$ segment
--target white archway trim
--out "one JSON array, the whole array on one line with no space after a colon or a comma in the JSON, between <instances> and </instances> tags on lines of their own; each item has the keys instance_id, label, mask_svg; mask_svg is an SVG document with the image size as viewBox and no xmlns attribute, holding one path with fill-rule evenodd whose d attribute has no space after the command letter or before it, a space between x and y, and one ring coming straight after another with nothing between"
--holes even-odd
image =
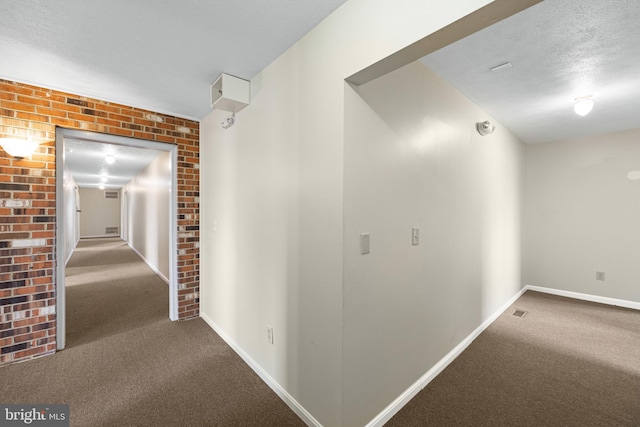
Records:
<instances>
[{"instance_id":1,"label":"white archway trim","mask_svg":"<svg viewBox=\"0 0 640 427\"><path fill-rule=\"evenodd\" d=\"M177 211L177 170L178 146L173 144L150 141L132 138L56 127L56 261L55 265L56 289L56 341L58 350L64 349L66 344L66 325L65 260L65 216L70 213L65 211L64 201L64 178L65 162L64 158L65 148L65 139L96 142L168 152L171 158L171 182L169 246L170 253L169 258L170 266L169 289L169 318L173 321L178 320L178 257L177 244L178 240Z\"/></svg>"}]
</instances>

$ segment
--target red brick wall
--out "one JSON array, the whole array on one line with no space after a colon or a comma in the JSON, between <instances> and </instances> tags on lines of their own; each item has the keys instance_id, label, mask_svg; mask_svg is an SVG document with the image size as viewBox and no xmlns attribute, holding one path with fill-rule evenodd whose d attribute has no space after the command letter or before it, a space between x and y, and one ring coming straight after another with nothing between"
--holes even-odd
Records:
<instances>
[{"instance_id":1,"label":"red brick wall","mask_svg":"<svg viewBox=\"0 0 640 427\"><path fill-rule=\"evenodd\" d=\"M0 364L12 362L54 352L56 347L56 287L54 269L57 255L55 250L56 194L55 131L57 126L169 143L178 145L178 237L179 315L181 320L199 315L199 123L140 109L4 80L0 80L0 137L32 138L42 143L32 158L20 160L12 158L0 148Z\"/></svg>"}]
</instances>

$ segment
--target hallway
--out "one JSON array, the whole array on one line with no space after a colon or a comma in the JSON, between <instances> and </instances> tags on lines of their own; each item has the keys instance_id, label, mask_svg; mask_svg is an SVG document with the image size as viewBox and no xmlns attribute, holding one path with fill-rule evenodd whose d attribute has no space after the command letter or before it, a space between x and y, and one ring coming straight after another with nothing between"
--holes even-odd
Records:
<instances>
[{"instance_id":1,"label":"hallway","mask_svg":"<svg viewBox=\"0 0 640 427\"><path fill-rule=\"evenodd\" d=\"M168 285L150 269L126 243L119 238L81 239L66 267L67 319L67 348L80 345L113 335L168 319Z\"/></svg>"},{"instance_id":2,"label":"hallway","mask_svg":"<svg viewBox=\"0 0 640 427\"><path fill-rule=\"evenodd\" d=\"M70 404L71 426L110 426L114 425L159 426L194 425L293 426L305 425L278 397L202 319L172 323L168 318L168 286L120 239L82 239L67 267L67 317L68 333L67 348L54 355L0 368L0 402L8 403Z\"/></svg>"}]
</instances>

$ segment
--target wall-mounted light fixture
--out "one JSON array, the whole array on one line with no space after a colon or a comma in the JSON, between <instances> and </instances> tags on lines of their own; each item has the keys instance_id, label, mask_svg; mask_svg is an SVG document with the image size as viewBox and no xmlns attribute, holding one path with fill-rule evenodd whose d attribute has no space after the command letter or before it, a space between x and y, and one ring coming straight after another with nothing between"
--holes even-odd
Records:
<instances>
[{"instance_id":1,"label":"wall-mounted light fixture","mask_svg":"<svg viewBox=\"0 0 640 427\"><path fill-rule=\"evenodd\" d=\"M495 130L495 126L494 126L488 121L484 121L482 122L477 122L476 125L476 129L480 135L485 136L491 134Z\"/></svg>"},{"instance_id":2,"label":"wall-mounted light fixture","mask_svg":"<svg viewBox=\"0 0 640 427\"><path fill-rule=\"evenodd\" d=\"M582 96L584 97L579 97L575 99L574 108L575 113L581 116L586 116L593 108L594 102L591 96Z\"/></svg>"},{"instance_id":3,"label":"wall-mounted light fixture","mask_svg":"<svg viewBox=\"0 0 640 427\"><path fill-rule=\"evenodd\" d=\"M223 129L227 129L234 125L235 123L235 113L232 113L232 115L226 118L221 124Z\"/></svg>"},{"instance_id":4,"label":"wall-mounted light fixture","mask_svg":"<svg viewBox=\"0 0 640 427\"><path fill-rule=\"evenodd\" d=\"M18 159L22 159L31 156L39 146L39 142L31 140L26 139L10 138L0 138L0 144L6 153L13 157Z\"/></svg>"}]
</instances>

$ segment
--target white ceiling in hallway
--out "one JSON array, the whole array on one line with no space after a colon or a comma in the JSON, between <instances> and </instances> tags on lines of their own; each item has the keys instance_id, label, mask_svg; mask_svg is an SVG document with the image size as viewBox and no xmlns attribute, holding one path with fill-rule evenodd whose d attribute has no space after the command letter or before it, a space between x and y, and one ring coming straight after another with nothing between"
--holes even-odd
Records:
<instances>
[{"instance_id":1,"label":"white ceiling in hallway","mask_svg":"<svg viewBox=\"0 0 640 427\"><path fill-rule=\"evenodd\" d=\"M1 0L0 8L0 77L192 119L201 119L210 112L209 85L223 72L250 80L346 0L134 0L62 0L48 1L26 0Z\"/></svg>"},{"instance_id":2,"label":"white ceiling in hallway","mask_svg":"<svg viewBox=\"0 0 640 427\"><path fill-rule=\"evenodd\" d=\"M119 189L152 162L162 152L157 150L72 139L66 138L65 143L65 163L80 188L99 188L100 185L104 185L106 189ZM110 165L106 159L108 155L113 156L114 162Z\"/></svg>"},{"instance_id":3,"label":"white ceiling in hallway","mask_svg":"<svg viewBox=\"0 0 640 427\"><path fill-rule=\"evenodd\" d=\"M421 61L520 137L524 142L535 143L610 132L640 127L640 0L599 1L595 0L545 0L539 4L425 57ZM576 115L573 110L574 98L591 94L595 102L594 110L584 118ZM492 73L491 68L510 61L513 67Z\"/></svg>"}]
</instances>

